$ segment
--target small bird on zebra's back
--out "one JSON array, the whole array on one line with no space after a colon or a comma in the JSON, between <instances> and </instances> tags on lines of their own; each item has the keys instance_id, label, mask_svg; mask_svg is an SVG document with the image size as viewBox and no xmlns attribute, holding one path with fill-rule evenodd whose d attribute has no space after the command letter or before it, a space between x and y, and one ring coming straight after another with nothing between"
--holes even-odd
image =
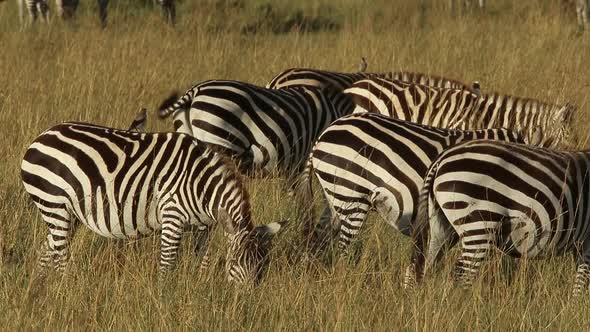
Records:
<instances>
[{"instance_id":1,"label":"small bird on zebra's back","mask_svg":"<svg viewBox=\"0 0 590 332\"><path fill-rule=\"evenodd\" d=\"M145 108L141 108L139 112L137 114L135 118L132 122L128 130L130 131L141 132L143 131L146 125L147 121L147 109Z\"/></svg>"},{"instance_id":2,"label":"small bird on zebra's back","mask_svg":"<svg viewBox=\"0 0 590 332\"><path fill-rule=\"evenodd\" d=\"M361 61L358 68L359 70L357 71L361 72L365 72L367 69L368 65L366 61L365 57L361 57Z\"/></svg>"}]
</instances>

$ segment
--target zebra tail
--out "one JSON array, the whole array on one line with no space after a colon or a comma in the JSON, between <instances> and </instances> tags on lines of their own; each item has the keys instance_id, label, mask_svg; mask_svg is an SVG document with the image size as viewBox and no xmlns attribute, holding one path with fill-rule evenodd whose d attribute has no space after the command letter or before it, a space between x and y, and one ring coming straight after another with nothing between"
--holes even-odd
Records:
<instances>
[{"instance_id":1,"label":"zebra tail","mask_svg":"<svg viewBox=\"0 0 590 332\"><path fill-rule=\"evenodd\" d=\"M300 182L298 186L298 190L301 194L304 206L305 212L303 223L303 231L305 238L310 239L313 235L313 223L315 219L315 213L313 207L313 189L312 185L313 167L312 161L313 151L308 156L305 167L300 178Z\"/></svg>"},{"instance_id":2,"label":"zebra tail","mask_svg":"<svg viewBox=\"0 0 590 332\"><path fill-rule=\"evenodd\" d=\"M412 263L414 270L415 283L420 283L423 278L425 269L426 253L429 240L430 230L429 201L433 188L434 178L438 170L439 162L435 161L430 167L425 177L424 184L421 190L418 202L418 210L414 224L412 237L414 245L412 257Z\"/></svg>"},{"instance_id":3,"label":"zebra tail","mask_svg":"<svg viewBox=\"0 0 590 332\"><path fill-rule=\"evenodd\" d=\"M179 97L178 91L173 91L170 96L163 101L158 108L158 116L161 120L169 116L179 109L189 109L185 106L192 101L192 95L190 91L181 97Z\"/></svg>"}]
</instances>

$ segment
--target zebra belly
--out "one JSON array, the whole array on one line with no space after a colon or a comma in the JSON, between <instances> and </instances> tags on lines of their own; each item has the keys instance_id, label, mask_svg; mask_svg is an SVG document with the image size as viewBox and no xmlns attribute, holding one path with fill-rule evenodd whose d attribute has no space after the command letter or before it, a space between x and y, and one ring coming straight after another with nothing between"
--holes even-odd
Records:
<instances>
[{"instance_id":1,"label":"zebra belly","mask_svg":"<svg viewBox=\"0 0 590 332\"><path fill-rule=\"evenodd\" d=\"M104 237L122 239L133 239L150 235L161 228L156 209L157 205L156 201L147 202L140 200L133 203L131 199L121 203L117 203L116 200L101 195L100 190L97 190L98 195L86 198L84 209L80 206L76 211L87 211L86 214L75 213L79 220L94 232Z\"/></svg>"}]
</instances>

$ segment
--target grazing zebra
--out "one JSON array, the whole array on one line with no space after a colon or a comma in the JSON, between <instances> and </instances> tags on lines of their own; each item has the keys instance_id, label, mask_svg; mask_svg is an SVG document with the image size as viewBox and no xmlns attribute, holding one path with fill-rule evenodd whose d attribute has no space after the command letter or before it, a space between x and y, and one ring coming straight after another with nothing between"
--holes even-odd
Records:
<instances>
[{"instance_id":1,"label":"grazing zebra","mask_svg":"<svg viewBox=\"0 0 590 332\"><path fill-rule=\"evenodd\" d=\"M420 281L425 273L443 254L444 250L460 239L461 254L456 264L455 277L458 282L470 284L478 271L481 264L494 245L513 257L545 257L572 251L577 258L577 273L573 290L575 296L587 291L590 273L590 151L563 152L511 143L481 140L464 143L447 150L434 161L427 173L424 187L421 192L419 210L414 236L415 246L413 257L415 272L415 281ZM456 232L457 236L449 236Z\"/></svg>"},{"instance_id":2,"label":"grazing zebra","mask_svg":"<svg viewBox=\"0 0 590 332\"><path fill-rule=\"evenodd\" d=\"M331 122L343 115L335 109L329 99L333 92L330 88L323 89L312 87L297 87L275 90L263 88L246 83L234 81L215 80L201 83L188 90L180 99L173 97L164 101L158 113L161 119L173 114L175 131L188 133L195 137L199 143L204 143L212 146L239 160L241 169L247 173L255 171L264 175L276 170L288 173L299 173L317 137Z\"/></svg>"},{"instance_id":3,"label":"grazing zebra","mask_svg":"<svg viewBox=\"0 0 590 332\"><path fill-rule=\"evenodd\" d=\"M358 81L350 88L343 92L349 95L357 106L353 113L366 112L374 112L379 113L397 118L438 127L464 129L479 129L497 127L503 127L515 130L529 130L534 127L540 127L544 134L554 139L554 144L568 143L564 139L571 134L569 129L575 107L568 103L562 106L544 103L537 100L498 94L490 94L478 95L466 89L447 89L407 83L399 81L390 81L378 78L372 78Z\"/></svg>"},{"instance_id":4,"label":"grazing zebra","mask_svg":"<svg viewBox=\"0 0 590 332\"><path fill-rule=\"evenodd\" d=\"M360 230L370 209L375 209L386 222L407 236L411 235L412 223L417 211L417 201L424 176L432 161L446 148L464 140L481 139L493 139L517 142L527 142L540 143L539 133L534 133L525 138L506 129L492 129L469 131L442 129L399 120L375 113L362 113L347 116L336 121L320 135L310 157L311 168L318 179L329 207L320 220L320 228L311 233L311 220L306 220L305 229L312 238L312 245L323 242L326 235L319 232L326 230L330 221L329 212L334 218L332 225L340 227L339 247L340 253L345 254L352 239ZM309 192L308 200L313 193Z\"/></svg>"},{"instance_id":5,"label":"grazing zebra","mask_svg":"<svg viewBox=\"0 0 590 332\"><path fill-rule=\"evenodd\" d=\"M303 68L292 68L284 71L275 76L265 87L275 89L281 89L296 86L301 86L322 87L330 86L341 92L346 89L351 87L356 81L371 77L380 77L390 80L398 80L428 85L432 86L465 89L472 89L463 82L443 77L420 73L406 72L372 73L358 72L360 73L343 73ZM335 94L332 101L336 108L341 109L341 113L346 114L351 114L355 106L349 96L340 93ZM479 81L477 84L477 90L472 90L475 92L479 91Z\"/></svg>"},{"instance_id":6,"label":"grazing zebra","mask_svg":"<svg viewBox=\"0 0 590 332\"><path fill-rule=\"evenodd\" d=\"M175 133L148 134L137 133L81 123L63 123L49 129L36 138L25 153L21 167L22 180L26 189L39 209L49 231L39 262L41 267L52 267L62 272L69 258L69 243L80 222L102 236L121 239L133 239L161 230L160 272L167 272L176 262L183 229L189 225L205 228L221 223L230 243L226 268L230 280L243 282L250 278L258 280L265 263L271 236L282 227L278 222L254 228L248 194L235 167L224 157L208 149L196 145L191 136Z\"/></svg>"}]
</instances>

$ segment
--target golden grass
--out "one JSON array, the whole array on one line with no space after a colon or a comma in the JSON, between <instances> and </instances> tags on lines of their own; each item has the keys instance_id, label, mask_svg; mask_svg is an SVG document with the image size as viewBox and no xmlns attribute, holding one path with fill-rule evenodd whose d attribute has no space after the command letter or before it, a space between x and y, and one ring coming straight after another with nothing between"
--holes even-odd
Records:
<instances>
[{"instance_id":1,"label":"golden grass","mask_svg":"<svg viewBox=\"0 0 590 332\"><path fill-rule=\"evenodd\" d=\"M156 237L140 240L137 248L106 240L83 228L73 241L72 260L65 275L38 282L31 278L38 248L47 231L20 183L19 168L23 153L34 137L56 122L75 120L126 128L142 105L152 110L173 89L183 90L203 80L218 78L243 80L263 85L277 73L289 67L302 66L354 72L362 55L368 59L370 71L409 70L429 72L482 83L482 88L554 102L572 101L578 105L575 129L586 146L590 37L577 35L571 15L560 14L558 6L548 1L492 1L487 15L452 16L439 3L421 19L417 0L306 2L303 6L306 15L334 18L342 29L306 34L240 34L240 27L255 19L256 11L251 7L263 1L245 2L247 9L216 8L211 0L179 3L179 24L174 30L163 25L157 11L143 10L135 16L126 2L111 10L109 28L100 30L93 10L83 10L74 27L56 21L20 32L13 1L0 3L0 126L3 138L0 150L0 325L4 329L112 329L116 330L155 329L242 330L490 330L585 330L590 324L589 297L569 302L574 272L574 260L568 256L533 262L518 270L512 279L499 258L491 261L472 290L455 289L449 279L452 254L444 268L415 292L402 291L401 279L409 254L409 239L397 234L377 218L371 218L360 239L364 246L359 258L308 267L291 259L298 248L296 226L277 240L269 273L260 288L245 290L226 282L221 264L199 276L198 263L186 245L179 266L165 286L157 286L156 271L158 246ZM264 223L295 216L297 209L281 191L282 179L249 181L256 222ZM223 259L225 244L218 233L214 241L214 260ZM169 130L172 124L158 121L152 111L148 130ZM276 7L283 12L294 10L288 1L279 1Z\"/></svg>"}]
</instances>

